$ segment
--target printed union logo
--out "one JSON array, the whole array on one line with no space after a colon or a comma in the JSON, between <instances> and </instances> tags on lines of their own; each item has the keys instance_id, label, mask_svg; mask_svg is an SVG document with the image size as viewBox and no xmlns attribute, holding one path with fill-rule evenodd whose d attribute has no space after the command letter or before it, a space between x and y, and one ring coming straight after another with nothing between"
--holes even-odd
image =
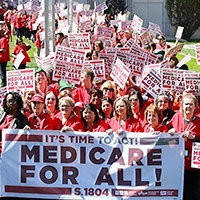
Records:
<instances>
[{"instance_id":1,"label":"printed union logo","mask_svg":"<svg viewBox=\"0 0 200 200\"><path fill-rule=\"evenodd\" d=\"M165 191L160 191L160 195L165 196L167 195L167 192Z\"/></svg>"}]
</instances>

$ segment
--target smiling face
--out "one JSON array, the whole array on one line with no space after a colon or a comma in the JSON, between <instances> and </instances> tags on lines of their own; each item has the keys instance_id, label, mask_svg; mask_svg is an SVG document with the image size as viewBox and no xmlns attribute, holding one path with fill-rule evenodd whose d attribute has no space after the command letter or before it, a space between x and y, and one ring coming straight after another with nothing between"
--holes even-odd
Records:
<instances>
[{"instance_id":1,"label":"smiling face","mask_svg":"<svg viewBox=\"0 0 200 200\"><path fill-rule=\"evenodd\" d=\"M70 116L73 110L73 107L70 103L70 102L65 99L61 99L59 103L59 108L63 116L65 116L67 118Z\"/></svg>"},{"instance_id":2,"label":"smiling face","mask_svg":"<svg viewBox=\"0 0 200 200\"><path fill-rule=\"evenodd\" d=\"M83 111L82 116L83 114L83 119L85 120L88 125L93 123L95 120L95 113L91 110L87 108Z\"/></svg>"},{"instance_id":3,"label":"smiling face","mask_svg":"<svg viewBox=\"0 0 200 200\"><path fill-rule=\"evenodd\" d=\"M101 108L106 117L111 115L113 108L111 104L107 101L102 101Z\"/></svg>"},{"instance_id":4,"label":"smiling face","mask_svg":"<svg viewBox=\"0 0 200 200\"><path fill-rule=\"evenodd\" d=\"M53 92L51 92L47 94L45 98L45 105L48 107L54 107L55 109L56 103L56 98Z\"/></svg>"},{"instance_id":5,"label":"smiling face","mask_svg":"<svg viewBox=\"0 0 200 200\"><path fill-rule=\"evenodd\" d=\"M16 111L17 109L17 103L12 94L8 94L8 96L6 98L6 104L9 112Z\"/></svg>"},{"instance_id":6,"label":"smiling face","mask_svg":"<svg viewBox=\"0 0 200 200\"><path fill-rule=\"evenodd\" d=\"M35 101L33 102L31 102L31 106L32 110L35 115L40 115L43 111L44 107L44 103Z\"/></svg>"},{"instance_id":7,"label":"smiling face","mask_svg":"<svg viewBox=\"0 0 200 200\"><path fill-rule=\"evenodd\" d=\"M155 128L159 123L159 118L158 113L151 111L150 110L147 114L146 120L147 118L147 123L153 128Z\"/></svg>"},{"instance_id":8,"label":"smiling face","mask_svg":"<svg viewBox=\"0 0 200 200\"><path fill-rule=\"evenodd\" d=\"M158 101L157 105L159 109L163 111L167 109L169 106L169 101L167 100L168 99L163 96L161 96L159 97L157 103Z\"/></svg>"},{"instance_id":9,"label":"smiling face","mask_svg":"<svg viewBox=\"0 0 200 200\"><path fill-rule=\"evenodd\" d=\"M183 99L183 104L182 104L184 116L188 119L190 119L194 116L196 107L195 108L195 104L194 99L190 98L187 98L187 97Z\"/></svg>"},{"instance_id":10,"label":"smiling face","mask_svg":"<svg viewBox=\"0 0 200 200\"><path fill-rule=\"evenodd\" d=\"M131 108L134 113L140 110L140 102L137 96L137 94L134 94L130 96L129 101L131 105Z\"/></svg>"},{"instance_id":11,"label":"smiling face","mask_svg":"<svg viewBox=\"0 0 200 200\"><path fill-rule=\"evenodd\" d=\"M119 100L118 102L117 100L115 107L115 111L117 115L120 119L126 118L127 116L127 110L125 102L123 100Z\"/></svg>"}]
</instances>

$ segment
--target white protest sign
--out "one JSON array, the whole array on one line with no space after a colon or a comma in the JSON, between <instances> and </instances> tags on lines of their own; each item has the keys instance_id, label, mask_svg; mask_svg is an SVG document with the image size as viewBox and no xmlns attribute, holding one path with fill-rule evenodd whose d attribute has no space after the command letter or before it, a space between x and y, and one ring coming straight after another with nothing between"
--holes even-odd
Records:
<instances>
[{"instance_id":1,"label":"white protest sign","mask_svg":"<svg viewBox=\"0 0 200 200\"><path fill-rule=\"evenodd\" d=\"M75 49L80 49L89 50L91 49L91 45L89 33L78 33L74 34L70 33L69 35L68 33L68 41L70 48Z\"/></svg>"},{"instance_id":2,"label":"white protest sign","mask_svg":"<svg viewBox=\"0 0 200 200\"><path fill-rule=\"evenodd\" d=\"M141 18L136 15L134 15L131 26L133 30L137 33L140 33L141 29L142 29L143 21Z\"/></svg>"},{"instance_id":3,"label":"white protest sign","mask_svg":"<svg viewBox=\"0 0 200 200\"><path fill-rule=\"evenodd\" d=\"M191 72L193 73L188 72L186 73L184 73L185 83L185 90L186 90L192 93L197 96L200 96L200 75L199 73Z\"/></svg>"},{"instance_id":4,"label":"white protest sign","mask_svg":"<svg viewBox=\"0 0 200 200\"><path fill-rule=\"evenodd\" d=\"M110 37L111 38L112 33L112 29L113 28L109 27L98 25L97 28L97 35L99 36Z\"/></svg>"},{"instance_id":5,"label":"white protest sign","mask_svg":"<svg viewBox=\"0 0 200 200\"><path fill-rule=\"evenodd\" d=\"M196 142L193 142L192 145L192 152L191 163L191 167L193 168L200 169L200 143Z\"/></svg>"},{"instance_id":6,"label":"white protest sign","mask_svg":"<svg viewBox=\"0 0 200 200\"><path fill-rule=\"evenodd\" d=\"M184 139L177 135L171 136L167 133L154 135L151 133L139 133L127 132L120 136L114 132L111 136L103 132L76 132L60 133L60 131L32 130L3 129L3 147L1 167L1 177L2 197L15 197L57 199L67 199L106 200L136 199L145 200L147 199L160 200L166 199L171 200L178 200L182 199L183 189L184 165Z\"/></svg>"},{"instance_id":7,"label":"white protest sign","mask_svg":"<svg viewBox=\"0 0 200 200\"><path fill-rule=\"evenodd\" d=\"M112 68L112 70L110 76L116 83L121 89L124 89L126 83L131 72L129 68L119 59L117 58L115 63Z\"/></svg>"},{"instance_id":8,"label":"white protest sign","mask_svg":"<svg viewBox=\"0 0 200 200\"><path fill-rule=\"evenodd\" d=\"M87 60L89 61L85 61L84 65L84 69L90 69L94 72L95 76L95 80L104 80L106 79L105 72L105 67L104 60Z\"/></svg>"},{"instance_id":9,"label":"white protest sign","mask_svg":"<svg viewBox=\"0 0 200 200\"><path fill-rule=\"evenodd\" d=\"M177 31L175 37L177 39L181 39L182 37L183 32L184 28L185 27L179 26L178 25Z\"/></svg>"},{"instance_id":10,"label":"white protest sign","mask_svg":"<svg viewBox=\"0 0 200 200\"><path fill-rule=\"evenodd\" d=\"M14 61L14 65L16 69L18 69L21 63L24 59L25 57L23 53L22 52L21 50L16 56L15 60Z\"/></svg>"},{"instance_id":11,"label":"white protest sign","mask_svg":"<svg viewBox=\"0 0 200 200\"><path fill-rule=\"evenodd\" d=\"M195 50L196 56L197 64L200 65L200 43L193 45L195 46Z\"/></svg>"},{"instance_id":12,"label":"white protest sign","mask_svg":"<svg viewBox=\"0 0 200 200\"><path fill-rule=\"evenodd\" d=\"M149 24L148 28L150 33L153 37L154 39L157 33L161 34L162 33L161 29L159 25L151 22L149 22Z\"/></svg>"},{"instance_id":13,"label":"white protest sign","mask_svg":"<svg viewBox=\"0 0 200 200\"><path fill-rule=\"evenodd\" d=\"M0 90L0 105L2 108L3 102L3 100L7 92L7 87L5 86L6 87L1 87Z\"/></svg>"},{"instance_id":14,"label":"white protest sign","mask_svg":"<svg viewBox=\"0 0 200 200\"><path fill-rule=\"evenodd\" d=\"M28 89L29 90L35 90L35 69L30 68L28 69L17 70L7 71L7 91L23 91Z\"/></svg>"},{"instance_id":15,"label":"white protest sign","mask_svg":"<svg viewBox=\"0 0 200 200\"><path fill-rule=\"evenodd\" d=\"M161 78L162 88L168 90L174 90L182 93L185 89L184 76L184 70L173 69L169 68L170 69L164 68L162 68L161 71Z\"/></svg>"},{"instance_id":16,"label":"white protest sign","mask_svg":"<svg viewBox=\"0 0 200 200\"><path fill-rule=\"evenodd\" d=\"M104 2L102 3L95 7L97 8L95 9L98 14L104 13L102 12L108 8L105 2Z\"/></svg>"},{"instance_id":17,"label":"white protest sign","mask_svg":"<svg viewBox=\"0 0 200 200\"><path fill-rule=\"evenodd\" d=\"M177 65L178 69L179 68L183 65L187 63L187 62L191 60L191 56L192 55L188 54L180 61L179 62Z\"/></svg>"},{"instance_id":18,"label":"white protest sign","mask_svg":"<svg viewBox=\"0 0 200 200\"><path fill-rule=\"evenodd\" d=\"M112 54L100 53L99 54L99 59L102 60L100 59L104 60L105 68L105 73L110 73L112 68L112 64L114 61L115 57L116 56Z\"/></svg>"},{"instance_id":19,"label":"white protest sign","mask_svg":"<svg viewBox=\"0 0 200 200\"><path fill-rule=\"evenodd\" d=\"M127 21L123 21L119 22L119 26L118 31L122 31L129 30L131 26L132 21L130 20L125 20Z\"/></svg>"},{"instance_id":20,"label":"white protest sign","mask_svg":"<svg viewBox=\"0 0 200 200\"><path fill-rule=\"evenodd\" d=\"M84 51L73 49L67 48L62 46L58 46L56 50L55 61L55 66L53 72L53 80L57 81L61 79L65 80L71 83L79 84L80 80L80 76L82 68L83 62L84 64L85 56L86 52Z\"/></svg>"},{"instance_id":21,"label":"white protest sign","mask_svg":"<svg viewBox=\"0 0 200 200\"><path fill-rule=\"evenodd\" d=\"M161 77L160 75L156 70L152 69L150 70L149 70L147 74L143 78L140 83L143 88L153 97L156 98L159 93L160 93L161 89Z\"/></svg>"}]
</instances>

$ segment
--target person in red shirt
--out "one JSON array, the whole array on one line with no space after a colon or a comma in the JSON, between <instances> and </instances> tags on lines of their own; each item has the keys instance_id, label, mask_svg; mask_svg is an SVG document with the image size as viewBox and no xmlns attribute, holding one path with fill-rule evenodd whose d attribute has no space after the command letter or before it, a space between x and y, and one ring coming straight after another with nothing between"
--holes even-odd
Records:
<instances>
[{"instance_id":1,"label":"person in red shirt","mask_svg":"<svg viewBox=\"0 0 200 200\"><path fill-rule=\"evenodd\" d=\"M200 142L200 119L197 115L198 111L198 101L196 97L192 94L190 93L184 93L181 100L180 109L172 118L170 122L166 125L170 128L169 133L173 135L175 132L180 133L180 136L184 138L185 142L185 165L184 186L184 200L193 199L200 199L199 186L200 188L200 171L199 169L191 168L191 166L192 146L193 142Z\"/></svg>"},{"instance_id":2,"label":"person in red shirt","mask_svg":"<svg viewBox=\"0 0 200 200\"><path fill-rule=\"evenodd\" d=\"M27 126L23 129L30 129L47 130L52 130L53 128L53 120L52 120L50 115L45 112L44 107L44 100L43 96L39 95L40 94L36 94L32 97L31 102L31 106L33 113L28 117L29 125L30 126Z\"/></svg>"},{"instance_id":3,"label":"person in red shirt","mask_svg":"<svg viewBox=\"0 0 200 200\"><path fill-rule=\"evenodd\" d=\"M92 82L93 82L94 76L94 72L92 70L88 69L84 69L82 73L81 74L81 86L80 86L73 91L72 92L72 96L76 103L77 102L83 102L84 104L89 103L90 99L90 90L95 87L94 86Z\"/></svg>"},{"instance_id":4,"label":"person in red shirt","mask_svg":"<svg viewBox=\"0 0 200 200\"><path fill-rule=\"evenodd\" d=\"M19 69L25 69L26 67L26 63L31 61L29 56L27 52L31 47L31 46L24 43L23 40L22 40L18 38L16 41L16 44L12 52L12 56L14 57L13 63L14 62L17 56L21 51L24 56L24 58L18 68Z\"/></svg>"},{"instance_id":5,"label":"person in red shirt","mask_svg":"<svg viewBox=\"0 0 200 200\"><path fill-rule=\"evenodd\" d=\"M81 118L84 125L84 131L93 132L104 132L111 127L104 121L100 120L99 115L94 105L90 103L87 104L86 103L81 111Z\"/></svg>"},{"instance_id":6,"label":"person in red shirt","mask_svg":"<svg viewBox=\"0 0 200 200\"><path fill-rule=\"evenodd\" d=\"M16 34L18 38L22 39L23 35L23 22L22 13L19 12L15 17L14 22L14 26Z\"/></svg>"},{"instance_id":7,"label":"person in red shirt","mask_svg":"<svg viewBox=\"0 0 200 200\"><path fill-rule=\"evenodd\" d=\"M10 59L9 46L9 40L7 36L5 36L4 31L4 30L0 30L0 62L1 74L2 82L1 86L3 87L7 85L6 80L6 69L7 63Z\"/></svg>"},{"instance_id":8,"label":"person in red shirt","mask_svg":"<svg viewBox=\"0 0 200 200\"><path fill-rule=\"evenodd\" d=\"M37 49L37 56L40 56L41 47L42 49L44 46L44 44L41 37L40 36L41 33L44 32L44 29L39 23L38 28L38 29L35 35L35 42L34 43Z\"/></svg>"},{"instance_id":9,"label":"person in red shirt","mask_svg":"<svg viewBox=\"0 0 200 200\"><path fill-rule=\"evenodd\" d=\"M145 113L145 118L147 123L144 128L144 132L167 132L168 130L166 126L162 124L163 116L162 112L155 104L151 104L146 108Z\"/></svg>"},{"instance_id":10,"label":"person in red shirt","mask_svg":"<svg viewBox=\"0 0 200 200\"><path fill-rule=\"evenodd\" d=\"M54 116L54 129L57 130L61 130L62 132L74 130L75 131L83 131L83 124L78 116L75 115L73 111L75 103L74 100L70 97L68 96L64 96L66 97L62 97L59 101L59 106L60 112Z\"/></svg>"},{"instance_id":11,"label":"person in red shirt","mask_svg":"<svg viewBox=\"0 0 200 200\"><path fill-rule=\"evenodd\" d=\"M142 125L145 125L146 123L144 115L144 112L146 108L144 105L144 101L142 95L139 91L133 91L129 94L128 99L130 103L131 107L131 108L134 118L138 119Z\"/></svg>"},{"instance_id":12,"label":"person in red shirt","mask_svg":"<svg viewBox=\"0 0 200 200\"><path fill-rule=\"evenodd\" d=\"M113 116L110 121L109 124L111 128L111 130L108 130L107 133L109 134L113 132L118 132L116 133L120 134L124 131L135 132L143 132L143 128L141 124L138 120L134 118L131 111L131 107L129 102L127 98L123 97L119 97L114 101L113 108Z\"/></svg>"}]
</instances>

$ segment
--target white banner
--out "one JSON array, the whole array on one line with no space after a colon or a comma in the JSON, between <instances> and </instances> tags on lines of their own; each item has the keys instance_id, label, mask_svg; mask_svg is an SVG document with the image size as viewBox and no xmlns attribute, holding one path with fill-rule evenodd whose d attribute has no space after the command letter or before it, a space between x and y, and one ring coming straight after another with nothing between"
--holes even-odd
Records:
<instances>
[{"instance_id":1,"label":"white banner","mask_svg":"<svg viewBox=\"0 0 200 200\"><path fill-rule=\"evenodd\" d=\"M152 133L131 133L125 132L120 136L114 133L111 136L101 132L96 133L73 132L61 133L58 131L52 131L32 130L28 131L12 129L3 129L3 147L1 169L1 178L2 196L39 198L58 199L83 199L87 200L102 199L106 200L139 199L164 200L162 199L175 200L182 199L182 191L184 168L184 140L177 135L171 136L167 133L156 135Z\"/></svg>"}]
</instances>

